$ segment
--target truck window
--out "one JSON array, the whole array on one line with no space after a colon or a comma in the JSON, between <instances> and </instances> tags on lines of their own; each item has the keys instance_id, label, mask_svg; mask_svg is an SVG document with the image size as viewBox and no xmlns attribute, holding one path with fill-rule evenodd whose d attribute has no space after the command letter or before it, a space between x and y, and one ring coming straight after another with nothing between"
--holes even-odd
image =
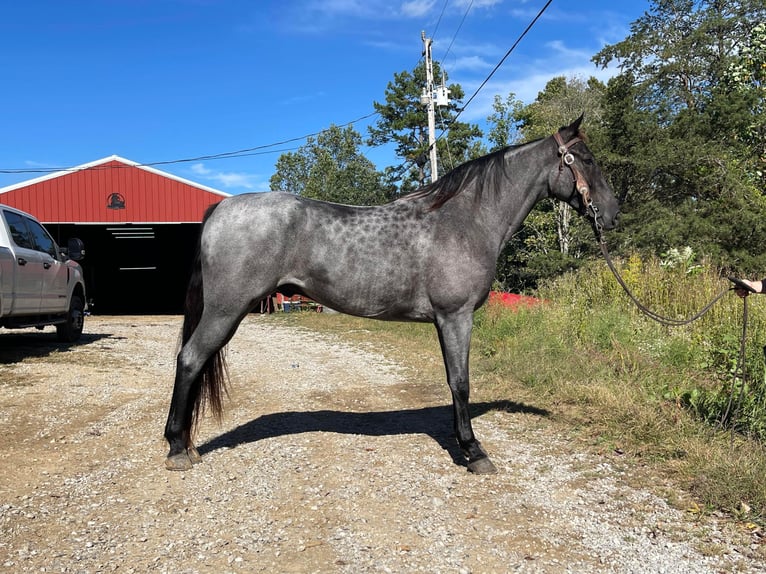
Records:
<instances>
[{"instance_id":1,"label":"truck window","mask_svg":"<svg viewBox=\"0 0 766 574\"><path fill-rule=\"evenodd\" d=\"M5 210L4 214L13 242L19 247L30 249L35 249L34 245L26 224L26 218L16 213Z\"/></svg>"},{"instance_id":2,"label":"truck window","mask_svg":"<svg viewBox=\"0 0 766 574\"><path fill-rule=\"evenodd\" d=\"M27 225L34 242L36 250L47 253L55 259L58 259L57 249L55 243L44 228L34 220L26 219Z\"/></svg>"}]
</instances>

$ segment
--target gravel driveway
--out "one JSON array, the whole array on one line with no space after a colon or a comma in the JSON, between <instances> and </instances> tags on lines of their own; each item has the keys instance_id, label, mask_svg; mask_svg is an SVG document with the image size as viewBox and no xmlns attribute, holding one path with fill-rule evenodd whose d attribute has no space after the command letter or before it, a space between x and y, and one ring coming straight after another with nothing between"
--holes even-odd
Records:
<instances>
[{"instance_id":1,"label":"gravel driveway","mask_svg":"<svg viewBox=\"0 0 766 574\"><path fill-rule=\"evenodd\" d=\"M766 572L763 548L739 527L675 510L650 493L633 488L630 473L617 455L603 457L580 452L533 409L497 410L488 404L476 404L475 428L499 469L498 475L473 476L461 465L451 437L451 410L445 383L418 381L417 373L355 344L253 315L246 319L229 347L231 393L223 426L203 420L197 442L205 462L184 474L164 470L166 447L161 435L169 400L180 317L90 317L84 342L68 348L58 347L47 333L0 333L0 563L0 572L157 572L184 573L319 572L368 573L397 572L671 573Z\"/></svg>"}]
</instances>

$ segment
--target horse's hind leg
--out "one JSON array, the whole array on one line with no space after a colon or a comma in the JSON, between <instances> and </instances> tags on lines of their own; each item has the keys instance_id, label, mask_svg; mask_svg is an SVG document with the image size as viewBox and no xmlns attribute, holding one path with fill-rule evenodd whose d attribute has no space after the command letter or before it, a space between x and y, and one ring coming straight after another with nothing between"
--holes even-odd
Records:
<instances>
[{"instance_id":1,"label":"horse's hind leg","mask_svg":"<svg viewBox=\"0 0 766 574\"><path fill-rule=\"evenodd\" d=\"M490 474L498 471L475 436L471 424L469 409L469 350L472 327L472 313L466 313L437 317L436 325L442 350L447 376L447 381L452 395L455 432L460 446L467 458L467 466L470 471L479 474Z\"/></svg>"},{"instance_id":2,"label":"horse's hind leg","mask_svg":"<svg viewBox=\"0 0 766 574\"><path fill-rule=\"evenodd\" d=\"M176 373L172 399L165 428L165 435L170 447L165 467L171 470L189 470L193 464L200 461L200 457L191 440L192 427L194 412L201 389L203 372L234 334L243 315L219 315L203 312L200 322L192 335L182 348L177 357ZM209 384L217 385L222 388L224 380L209 380Z\"/></svg>"}]
</instances>

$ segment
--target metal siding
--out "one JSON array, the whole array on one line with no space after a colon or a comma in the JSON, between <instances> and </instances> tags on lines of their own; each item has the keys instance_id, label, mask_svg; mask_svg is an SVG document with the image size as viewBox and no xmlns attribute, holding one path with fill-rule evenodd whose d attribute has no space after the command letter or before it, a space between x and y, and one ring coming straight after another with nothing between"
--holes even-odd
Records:
<instances>
[{"instance_id":1,"label":"metal siding","mask_svg":"<svg viewBox=\"0 0 766 574\"><path fill-rule=\"evenodd\" d=\"M80 186L76 185L73 177L65 179L63 193L56 194L55 203L51 201L48 210L49 217L54 215L56 213L62 213L69 221L71 216L70 205L76 205L79 198L75 195ZM44 197L39 199L44 202ZM71 201L65 201L68 197Z\"/></svg>"},{"instance_id":2,"label":"metal siding","mask_svg":"<svg viewBox=\"0 0 766 574\"><path fill-rule=\"evenodd\" d=\"M174 179L114 160L91 168L66 174L0 194L0 202L28 211L44 222L101 222L105 223L178 222L199 222L208 205L221 201L223 197ZM125 209L107 209L108 199L111 193L120 193L125 199Z\"/></svg>"},{"instance_id":3,"label":"metal siding","mask_svg":"<svg viewBox=\"0 0 766 574\"><path fill-rule=\"evenodd\" d=\"M90 212L90 207L85 200L93 191L94 184L92 178L85 178L82 185L79 190L77 201L77 203L72 205L70 213L71 217L66 220L68 221L74 221L76 217L88 216Z\"/></svg>"}]
</instances>

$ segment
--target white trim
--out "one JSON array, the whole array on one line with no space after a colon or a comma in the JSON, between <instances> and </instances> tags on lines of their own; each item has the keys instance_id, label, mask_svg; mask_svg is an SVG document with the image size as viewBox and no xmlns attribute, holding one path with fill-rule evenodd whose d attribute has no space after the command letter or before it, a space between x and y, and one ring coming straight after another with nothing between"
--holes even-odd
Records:
<instances>
[{"instance_id":1,"label":"white trim","mask_svg":"<svg viewBox=\"0 0 766 574\"><path fill-rule=\"evenodd\" d=\"M6 193L21 188L27 187L33 185L79 171L83 171L111 161L116 161L172 180L224 197L229 197L232 195L216 189L160 170L150 166L145 166L138 163L115 155L104 158L59 171L51 173L35 178L0 188L0 194Z\"/></svg>"},{"instance_id":2,"label":"white trim","mask_svg":"<svg viewBox=\"0 0 766 574\"><path fill-rule=\"evenodd\" d=\"M126 222L104 221L84 221L47 221L46 219L45 224L74 225L122 225L126 226L137 225L145 226L150 225L167 225L190 224L200 224L202 220L188 221L132 221Z\"/></svg>"},{"instance_id":3,"label":"white trim","mask_svg":"<svg viewBox=\"0 0 766 574\"><path fill-rule=\"evenodd\" d=\"M126 227L122 226L111 228L107 228L108 231L149 231L153 228L149 227L142 227L130 225Z\"/></svg>"}]
</instances>

